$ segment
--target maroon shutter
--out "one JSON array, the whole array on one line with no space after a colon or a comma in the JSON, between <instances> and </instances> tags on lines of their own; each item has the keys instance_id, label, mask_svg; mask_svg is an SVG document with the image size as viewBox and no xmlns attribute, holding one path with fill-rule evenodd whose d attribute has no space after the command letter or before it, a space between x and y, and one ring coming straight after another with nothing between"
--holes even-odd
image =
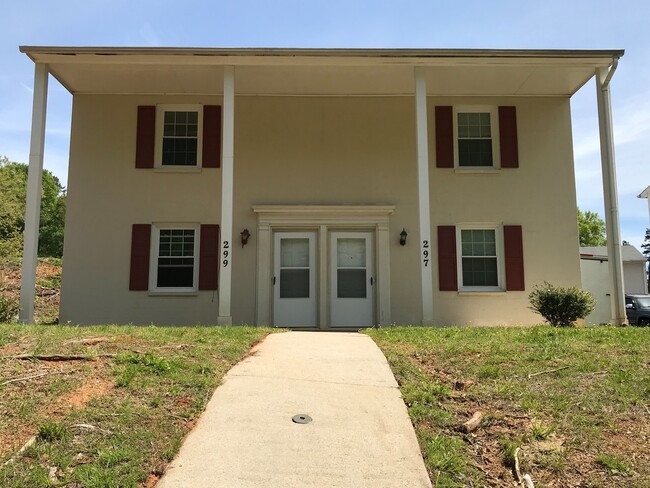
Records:
<instances>
[{"instance_id":1,"label":"maroon shutter","mask_svg":"<svg viewBox=\"0 0 650 488\"><path fill-rule=\"evenodd\" d=\"M453 125L453 107L449 106L435 106L435 123L436 145L436 166L439 168L454 168L454 148Z\"/></svg>"},{"instance_id":2,"label":"maroon shutter","mask_svg":"<svg viewBox=\"0 0 650 488\"><path fill-rule=\"evenodd\" d=\"M154 168L155 128L156 106L138 106L137 117L137 127L136 150L135 164L136 168Z\"/></svg>"},{"instance_id":3,"label":"maroon shutter","mask_svg":"<svg viewBox=\"0 0 650 488\"><path fill-rule=\"evenodd\" d=\"M504 248L505 258L506 280L506 290L511 291L523 291L525 290L522 228L520 225L504 225Z\"/></svg>"},{"instance_id":4,"label":"maroon shutter","mask_svg":"<svg viewBox=\"0 0 650 488\"><path fill-rule=\"evenodd\" d=\"M144 291L148 290L149 284L149 270L150 256L151 234L151 225L147 224L133 224L132 229L130 275L129 290L136 291Z\"/></svg>"},{"instance_id":5,"label":"maroon shutter","mask_svg":"<svg viewBox=\"0 0 650 488\"><path fill-rule=\"evenodd\" d=\"M213 224L202 224L200 227L200 248L199 271L199 290L216 290L218 286L219 254L219 246L220 232L219 225Z\"/></svg>"},{"instance_id":6,"label":"maroon shutter","mask_svg":"<svg viewBox=\"0 0 650 488\"><path fill-rule=\"evenodd\" d=\"M202 166L205 168L220 168L221 151L222 121L221 106L207 105L203 109L203 121Z\"/></svg>"},{"instance_id":7,"label":"maroon shutter","mask_svg":"<svg viewBox=\"0 0 650 488\"><path fill-rule=\"evenodd\" d=\"M457 266L456 239L456 230L455 226L438 226L438 259L439 281L439 289L442 291L458 291Z\"/></svg>"},{"instance_id":8,"label":"maroon shutter","mask_svg":"<svg viewBox=\"0 0 650 488\"><path fill-rule=\"evenodd\" d=\"M501 156L501 168L519 168L518 151L517 124L516 117L516 107L512 106L498 106L500 150Z\"/></svg>"}]
</instances>

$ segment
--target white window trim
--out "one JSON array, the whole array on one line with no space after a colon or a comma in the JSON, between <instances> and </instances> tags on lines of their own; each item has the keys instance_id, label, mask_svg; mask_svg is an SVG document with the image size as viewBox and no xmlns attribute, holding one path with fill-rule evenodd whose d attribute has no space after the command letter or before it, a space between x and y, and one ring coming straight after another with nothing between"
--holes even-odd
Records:
<instances>
[{"instance_id":1,"label":"white window trim","mask_svg":"<svg viewBox=\"0 0 650 488\"><path fill-rule=\"evenodd\" d=\"M501 168L499 136L498 106L492 105L461 105L453 107L453 134L454 156L454 167L457 172L471 172L490 173ZM493 166L459 166L458 141L458 113L485 113L490 112L491 128L492 152Z\"/></svg>"},{"instance_id":2,"label":"white window trim","mask_svg":"<svg viewBox=\"0 0 650 488\"><path fill-rule=\"evenodd\" d=\"M154 157L154 169L162 171L170 170L176 172L180 171L187 172L194 172L201 169L202 165L203 125L203 105L197 104L161 104L156 106L155 140ZM165 112L172 112L175 111L194 111L198 113L197 144L197 166L173 165L162 165L162 152L164 128L164 116Z\"/></svg>"},{"instance_id":3,"label":"white window trim","mask_svg":"<svg viewBox=\"0 0 650 488\"><path fill-rule=\"evenodd\" d=\"M501 292L505 291L505 259L503 239L503 225L500 223L466 223L456 225L456 240L457 262L458 292ZM498 284L496 287L492 286L463 286L462 253L461 230L495 230L495 237L497 264L497 276Z\"/></svg>"},{"instance_id":4,"label":"white window trim","mask_svg":"<svg viewBox=\"0 0 650 488\"><path fill-rule=\"evenodd\" d=\"M153 223L151 236L150 259L149 288L150 295L185 295L198 293L198 283L200 243L200 224L196 223L165 223ZM194 258L193 281L192 287L182 287L174 288L157 286L158 263L160 236L160 230L192 229L195 231L194 244Z\"/></svg>"}]
</instances>

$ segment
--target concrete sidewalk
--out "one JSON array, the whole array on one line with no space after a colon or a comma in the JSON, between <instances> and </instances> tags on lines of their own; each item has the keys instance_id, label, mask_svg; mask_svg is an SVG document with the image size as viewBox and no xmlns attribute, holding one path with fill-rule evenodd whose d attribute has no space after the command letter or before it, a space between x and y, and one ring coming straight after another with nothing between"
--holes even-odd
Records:
<instances>
[{"instance_id":1,"label":"concrete sidewalk","mask_svg":"<svg viewBox=\"0 0 650 488\"><path fill-rule=\"evenodd\" d=\"M368 336L356 333L322 332L289 332L272 334L253 350L253 354L230 370L210 401L205 412L158 484L158 488L201 487L222 488L257 487L282 488L301 487L408 488L431 487L414 432L395 380L381 351ZM293 423L292 416L307 413L313 420L307 424Z\"/></svg>"}]
</instances>

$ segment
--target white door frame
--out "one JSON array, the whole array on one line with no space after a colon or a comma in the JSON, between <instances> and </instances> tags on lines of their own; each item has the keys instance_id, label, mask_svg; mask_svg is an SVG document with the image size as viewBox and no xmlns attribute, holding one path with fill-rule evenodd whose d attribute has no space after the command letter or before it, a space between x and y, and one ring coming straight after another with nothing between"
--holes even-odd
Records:
<instances>
[{"instance_id":1,"label":"white door frame","mask_svg":"<svg viewBox=\"0 0 650 488\"><path fill-rule=\"evenodd\" d=\"M317 232L313 231L287 231L274 233L273 286L273 324L277 326L314 328L318 323L318 296L317 292L318 260L316 249ZM309 296L305 298L281 298L280 293L282 285L281 244L282 239L308 239L308 245Z\"/></svg>"},{"instance_id":2,"label":"white door frame","mask_svg":"<svg viewBox=\"0 0 650 488\"><path fill-rule=\"evenodd\" d=\"M370 231L357 232L351 231L332 231L329 236L329 258L328 269L330 276L330 308L330 327L371 326L375 324L375 277L374 273L376 252L374 242L374 232ZM357 239L364 239L364 264L356 269L364 268L365 298L338 298L338 272L339 268L338 257L338 242L340 238Z\"/></svg>"},{"instance_id":3,"label":"white door frame","mask_svg":"<svg viewBox=\"0 0 650 488\"><path fill-rule=\"evenodd\" d=\"M327 234L330 230L341 231L348 230L352 231L367 230L374 232L376 258L375 279L375 322L382 326L391 325L390 283L390 254L391 240L389 236L389 218L396 207L386 205L255 205L252 209L257 216L257 269L256 324L265 326L272 325L273 312L272 308L273 302L272 280L273 260L272 250L273 232L289 230L296 231L317 230L319 268L326 271L328 262L327 249ZM318 278L318 328L329 328L329 290L327 273L319 273Z\"/></svg>"}]
</instances>

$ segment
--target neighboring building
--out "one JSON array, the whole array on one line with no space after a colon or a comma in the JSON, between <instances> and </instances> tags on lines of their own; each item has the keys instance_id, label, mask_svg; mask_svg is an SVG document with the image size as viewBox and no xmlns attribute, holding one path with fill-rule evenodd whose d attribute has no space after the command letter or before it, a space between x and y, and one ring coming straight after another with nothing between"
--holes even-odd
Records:
<instances>
[{"instance_id":1,"label":"neighboring building","mask_svg":"<svg viewBox=\"0 0 650 488\"><path fill-rule=\"evenodd\" d=\"M31 321L34 250L48 72L73 94L73 103L60 321L75 323L195 324L236 323L324 328L380 324L468 325L529 324L541 321L529 308L528 293L544 280L560 286L580 286L575 184L570 107L570 97L596 74L603 143L604 181L614 172L608 86L622 51L299 49L88 48L22 47L36 65L33 131L25 247L22 320ZM618 229L615 212L608 212L608 224ZM605 200L615 209L615 186Z\"/></svg>"},{"instance_id":2,"label":"neighboring building","mask_svg":"<svg viewBox=\"0 0 650 488\"><path fill-rule=\"evenodd\" d=\"M609 323L611 319L611 294L608 277L608 258L607 247L603 246L596 247L580 247L582 282L582 288L591 292L596 300L596 308L584 321L589 324L596 324ZM634 246L625 245L620 248L623 262L624 290L626 294L648 294L648 288L646 270L646 259Z\"/></svg>"}]
</instances>

